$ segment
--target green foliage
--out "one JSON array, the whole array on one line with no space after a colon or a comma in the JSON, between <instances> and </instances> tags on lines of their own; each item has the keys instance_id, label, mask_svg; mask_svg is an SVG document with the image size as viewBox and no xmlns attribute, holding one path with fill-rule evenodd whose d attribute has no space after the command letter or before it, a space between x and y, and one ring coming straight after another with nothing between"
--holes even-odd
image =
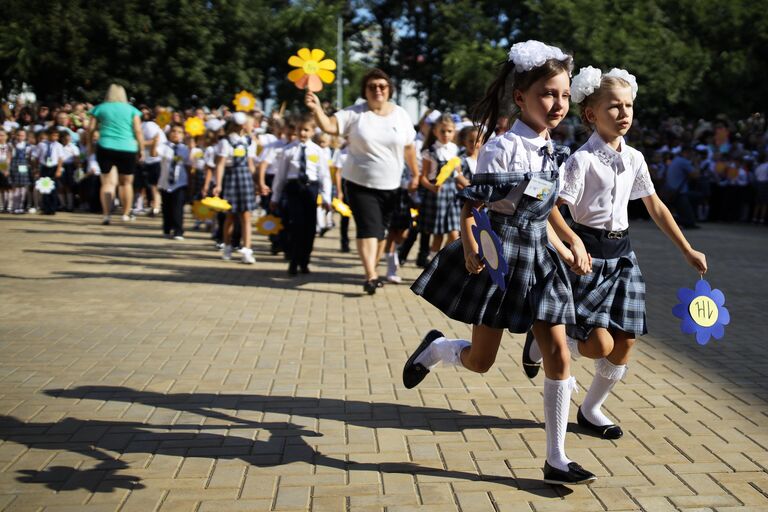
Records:
<instances>
[{"instance_id":1,"label":"green foliage","mask_svg":"<svg viewBox=\"0 0 768 512\"><path fill-rule=\"evenodd\" d=\"M302 93L286 80L288 57L304 46L324 49L335 59L337 17L343 18L345 39L344 102L349 105L358 97L360 77L370 65L380 67L392 75L397 91L408 80L431 106L455 110L471 107L491 82L511 43L536 38L573 52L577 66L624 67L637 76L640 86L638 106L643 115L674 113L710 116L716 111L739 115L764 108L768 87L762 73L768 66L768 10L763 2L704 0L448 0L220 0L125 0L118 2L87 0L5 0L0 25L0 81L3 94L26 81L43 101L71 98L99 99L111 81L122 83L136 100L182 106L198 103L229 104L237 90L248 89L261 98L278 98L296 109L302 104ZM321 98L335 102L336 86L325 88Z\"/></svg>"}]
</instances>

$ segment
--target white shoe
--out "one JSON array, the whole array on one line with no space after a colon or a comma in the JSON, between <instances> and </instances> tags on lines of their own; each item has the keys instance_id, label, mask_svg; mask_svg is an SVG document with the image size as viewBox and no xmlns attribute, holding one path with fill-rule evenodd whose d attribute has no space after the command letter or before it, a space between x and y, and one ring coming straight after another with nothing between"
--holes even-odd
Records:
<instances>
[{"instance_id":1,"label":"white shoe","mask_svg":"<svg viewBox=\"0 0 768 512\"><path fill-rule=\"evenodd\" d=\"M28 213L33 214L37 213L37 209L34 207L30 207L27 211Z\"/></svg>"},{"instance_id":2,"label":"white shoe","mask_svg":"<svg viewBox=\"0 0 768 512\"><path fill-rule=\"evenodd\" d=\"M255 258L254 258L252 249L248 248L242 248L240 252L241 252L242 256L242 263L247 264L254 264L255 262Z\"/></svg>"},{"instance_id":3,"label":"white shoe","mask_svg":"<svg viewBox=\"0 0 768 512\"><path fill-rule=\"evenodd\" d=\"M180 235L175 235L177 236L173 236L173 240L179 241L183 241L184 239L184 237Z\"/></svg>"},{"instance_id":4,"label":"white shoe","mask_svg":"<svg viewBox=\"0 0 768 512\"><path fill-rule=\"evenodd\" d=\"M135 220L135 216L133 215L123 215L122 217L122 221L125 222L131 222Z\"/></svg>"},{"instance_id":5,"label":"white shoe","mask_svg":"<svg viewBox=\"0 0 768 512\"><path fill-rule=\"evenodd\" d=\"M232 254L232 246L230 245L224 245L222 256L222 259L227 261L231 260Z\"/></svg>"},{"instance_id":6,"label":"white shoe","mask_svg":"<svg viewBox=\"0 0 768 512\"><path fill-rule=\"evenodd\" d=\"M402 282L402 278L396 274L399 266L398 256L396 252L394 253L387 254L387 265L388 267L386 280L392 283L398 284Z\"/></svg>"}]
</instances>

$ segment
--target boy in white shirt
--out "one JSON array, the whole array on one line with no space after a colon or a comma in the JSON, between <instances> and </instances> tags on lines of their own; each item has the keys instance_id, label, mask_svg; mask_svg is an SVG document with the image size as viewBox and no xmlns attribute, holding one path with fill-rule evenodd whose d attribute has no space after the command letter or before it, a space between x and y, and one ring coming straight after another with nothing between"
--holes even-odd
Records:
<instances>
[{"instance_id":1,"label":"boy in white shirt","mask_svg":"<svg viewBox=\"0 0 768 512\"><path fill-rule=\"evenodd\" d=\"M321 194L323 206L328 210L331 200L331 182L329 169L323 150L311 140L316 125L312 115L305 115L297 126L297 140L284 147L282 157L279 161L272 188L271 209L276 210L284 197L285 207L282 216L287 225L290 262L288 271L289 275L296 275L299 267L304 274L309 273L309 263L315 237L317 196Z\"/></svg>"},{"instance_id":2,"label":"boy in white shirt","mask_svg":"<svg viewBox=\"0 0 768 512\"><path fill-rule=\"evenodd\" d=\"M183 240L183 210L185 202L185 191L188 185L188 167L190 163L190 149L183 143L184 129L181 124L173 124L168 135L168 142L159 146L157 152L160 159L160 175L158 181L158 186L162 199L163 232L166 237L176 240Z\"/></svg>"},{"instance_id":3,"label":"boy in white shirt","mask_svg":"<svg viewBox=\"0 0 768 512\"><path fill-rule=\"evenodd\" d=\"M63 168L64 154L64 148L59 142L59 132L57 127L53 126L47 129L48 139L40 143L37 148L37 159L39 167L39 178L48 177L57 181L61 177ZM43 214L48 215L54 215L59 205L58 196L55 190L47 194L41 194L41 209Z\"/></svg>"}]
</instances>

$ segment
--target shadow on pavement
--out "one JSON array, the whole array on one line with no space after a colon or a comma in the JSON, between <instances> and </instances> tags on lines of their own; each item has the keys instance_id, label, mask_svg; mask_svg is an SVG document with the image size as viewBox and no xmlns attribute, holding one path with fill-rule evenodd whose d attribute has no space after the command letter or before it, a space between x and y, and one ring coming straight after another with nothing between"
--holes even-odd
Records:
<instances>
[{"instance_id":1,"label":"shadow on pavement","mask_svg":"<svg viewBox=\"0 0 768 512\"><path fill-rule=\"evenodd\" d=\"M240 460L252 466L271 467L300 462L347 471L366 471L419 475L473 481L491 481L539 496L558 499L571 493L571 489L549 486L535 479L493 476L424 466L414 463L363 463L327 456L315 449L303 438L322 437L322 434L288 422L255 422L241 419L212 409L231 409L287 414L333 420L365 427L416 429L453 432L474 428L542 428L539 423L488 416L473 416L454 410L383 403L371 403L333 399L272 396L193 393L163 394L109 386L84 386L69 390L46 390L47 395L62 398L108 400L149 405L196 414L213 419L227 421L226 425L175 424L167 425L120 421L84 420L68 417L56 422L27 423L11 416L0 416L0 439L24 445L35 450L64 450L98 461L93 469L83 469L58 465L40 470L20 470L16 481L24 483L42 483L54 491L83 489L93 492L111 492L117 489L141 489L140 477L123 473L131 469L129 464L109 453L130 454L136 453L217 460ZM220 434L223 429L235 435ZM236 435L238 431L247 432L245 436Z\"/></svg>"}]
</instances>

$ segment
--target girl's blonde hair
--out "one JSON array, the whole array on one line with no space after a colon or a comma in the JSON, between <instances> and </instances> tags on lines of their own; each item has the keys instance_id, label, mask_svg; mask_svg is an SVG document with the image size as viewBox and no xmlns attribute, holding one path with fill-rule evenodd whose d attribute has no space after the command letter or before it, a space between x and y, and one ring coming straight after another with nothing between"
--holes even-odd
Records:
<instances>
[{"instance_id":1,"label":"girl's blonde hair","mask_svg":"<svg viewBox=\"0 0 768 512\"><path fill-rule=\"evenodd\" d=\"M117 102L128 103L126 91L123 86L113 83L108 87L108 89L105 98L105 102Z\"/></svg>"},{"instance_id":2,"label":"girl's blonde hair","mask_svg":"<svg viewBox=\"0 0 768 512\"><path fill-rule=\"evenodd\" d=\"M602 75L599 87L582 101L580 105L580 116L582 123L588 126L594 125L587 119L586 112L587 107L593 107L604 98L608 91L612 89L619 88L631 87L630 83L619 77Z\"/></svg>"},{"instance_id":3,"label":"girl's blonde hair","mask_svg":"<svg viewBox=\"0 0 768 512\"><path fill-rule=\"evenodd\" d=\"M455 128L455 123L451 115L447 113L440 116L433 124L430 129L430 131L425 140L423 147L428 149L436 142L437 138L435 132L438 126L445 125L454 126Z\"/></svg>"}]
</instances>

